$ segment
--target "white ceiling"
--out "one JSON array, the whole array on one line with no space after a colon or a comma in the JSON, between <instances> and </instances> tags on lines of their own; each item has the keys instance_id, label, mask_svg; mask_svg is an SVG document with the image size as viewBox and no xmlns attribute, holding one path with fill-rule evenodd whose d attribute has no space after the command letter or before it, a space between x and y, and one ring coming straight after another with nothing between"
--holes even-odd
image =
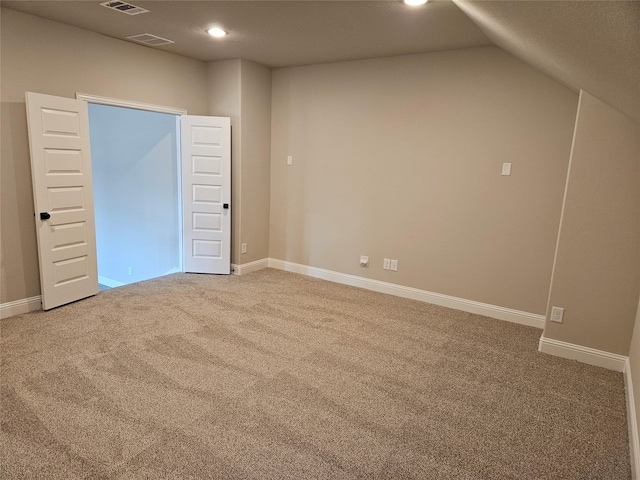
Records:
<instances>
[{"instance_id":1,"label":"white ceiling","mask_svg":"<svg viewBox=\"0 0 640 480\"><path fill-rule=\"evenodd\" d=\"M101 7L99 1L38 1L2 1L2 6L29 13L117 38L149 32L177 43L154 48L205 61L242 58L272 67L292 66L417 53L495 44L576 91L582 88L640 122L640 1L603 0L495 1L433 0L421 7L408 7L399 0L301 1L217 1L213 0L187 1L166 0L152 1L130 1L135 5L148 9L150 13L130 16ZM213 39L205 30L215 24L222 26L231 34L223 39Z\"/></svg>"}]
</instances>

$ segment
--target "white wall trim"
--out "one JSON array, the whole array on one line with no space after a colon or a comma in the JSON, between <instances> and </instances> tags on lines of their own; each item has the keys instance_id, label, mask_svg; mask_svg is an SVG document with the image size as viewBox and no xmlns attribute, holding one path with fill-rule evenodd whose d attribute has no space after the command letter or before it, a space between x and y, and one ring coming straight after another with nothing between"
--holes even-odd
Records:
<instances>
[{"instance_id":1,"label":"white wall trim","mask_svg":"<svg viewBox=\"0 0 640 480\"><path fill-rule=\"evenodd\" d=\"M538 351L563 358L575 360L588 364L601 367L620 372L624 372L626 363L628 361L628 357L604 351L565 342L553 339L547 338L542 335L539 341Z\"/></svg>"},{"instance_id":2,"label":"white wall trim","mask_svg":"<svg viewBox=\"0 0 640 480\"><path fill-rule=\"evenodd\" d=\"M628 358L624 370L625 386L627 402L627 416L629 431L630 453L632 476L633 480L640 480L640 440L638 428L638 420L636 414L636 409L632 379L631 364Z\"/></svg>"},{"instance_id":3,"label":"white wall trim","mask_svg":"<svg viewBox=\"0 0 640 480\"><path fill-rule=\"evenodd\" d=\"M233 272L234 275L243 275L269 267L269 260L271 260L267 258L262 259L247 263L238 265L239 264L232 264Z\"/></svg>"},{"instance_id":4,"label":"white wall trim","mask_svg":"<svg viewBox=\"0 0 640 480\"><path fill-rule=\"evenodd\" d=\"M5 303L0 305L0 319L2 319L17 315L23 314L42 309L41 296L39 295L33 297Z\"/></svg>"},{"instance_id":5,"label":"white wall trim","mask_svg":"<svg viewBox=\"0 0 640 480\"><path fill-rule=\"evenodd\" d=\"M362 277L294 263L276 259L268 258L268 266L272 268L297 273L338 283L364 288L370 290L416 300L447 307L523 325L536 327L542 329L545 321L544 315L534 314L446 295Z\"/></svg>"},{"instance_id":6,"label":"white wall trim","mask_svg":"<svg viewBox=\"0 0 640 480\"><path fill-rule=\"evenodd\" d=\"M85 94L77 92L76 95L76 99L85 101L89 103L123 107L149 111L179 115L183 115L187 114L187 110L178 108L157 105L125 100L99 96L89 94Z\"/></svg>"},{"instance_id":7,"label":"white wall trim","mask_svg":"<svg viewBox=\"0 0 640 480\"><path fill-rule=\"evenodd\" d=\"M98 283L107 286L111 288L118 287L126 285L125 283L114 280L107 277L102 276L98 276Z\"/></svg>"}]
</instances>

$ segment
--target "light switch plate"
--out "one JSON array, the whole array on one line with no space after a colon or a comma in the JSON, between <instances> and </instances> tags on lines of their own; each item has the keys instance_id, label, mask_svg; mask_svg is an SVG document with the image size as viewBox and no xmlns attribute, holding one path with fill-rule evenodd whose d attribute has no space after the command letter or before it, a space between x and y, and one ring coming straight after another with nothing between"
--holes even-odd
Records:
<instances>
[{"instance_id":1,"label":"light switch plate","mask_svg":"<svg viewBox=\"0 0 640 480\"><path fill-rule=\"evenodd\" d=\"M511 168L512 164L510 163L503 163L502 171L502 175L505 176L510 176L511 174Z\"/></svg>"}]
</instances>

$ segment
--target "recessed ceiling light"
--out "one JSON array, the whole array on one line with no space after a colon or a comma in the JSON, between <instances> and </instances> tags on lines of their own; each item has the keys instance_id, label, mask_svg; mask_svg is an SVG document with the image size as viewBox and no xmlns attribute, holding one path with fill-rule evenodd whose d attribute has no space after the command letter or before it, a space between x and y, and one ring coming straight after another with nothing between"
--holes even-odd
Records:
<instances>
[{"instance_id":1,"label":"recessed ceiling light","mask_svg":"<svg viewBox=\"0 0 640 480\"><path fill-rule=\"evenodd\" d=\"M428 0L403 0L406 5L415 6L423 5L423 4L427 3Z\"/></svg>"},{"instance_id":2,"label":"recessed ceiling light","mask_svg":"<svg viewBox=\"0 0 640 480\"><path fill-rule=\"evenodd\" d=\"M227 35L226 31L218 27L212 27L214 28L210 28L207 32L211 35L218 38L223 37Z\"/></svg>"}]
</instances>

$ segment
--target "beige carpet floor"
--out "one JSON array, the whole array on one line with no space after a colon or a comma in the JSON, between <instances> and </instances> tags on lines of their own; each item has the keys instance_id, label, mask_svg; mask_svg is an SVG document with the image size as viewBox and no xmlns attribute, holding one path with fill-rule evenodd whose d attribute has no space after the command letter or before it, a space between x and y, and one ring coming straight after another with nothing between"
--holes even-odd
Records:
<instances>
[{"instance_id":1,"label":"beige carpet floor","mask_svg":"<svg viewBox=\"0 0 640 480\"><path fill-rule=\"evenodd\" d=\"M240 277L178 274L102 292L96 296L49 312L37 312L1 320L1 397L0 478L121 479L289 478L506 479L625 479L631 478L623 378L622 374L538 353L539 330L440 307L269 269Z\"/></svg>"}]
</instances>

